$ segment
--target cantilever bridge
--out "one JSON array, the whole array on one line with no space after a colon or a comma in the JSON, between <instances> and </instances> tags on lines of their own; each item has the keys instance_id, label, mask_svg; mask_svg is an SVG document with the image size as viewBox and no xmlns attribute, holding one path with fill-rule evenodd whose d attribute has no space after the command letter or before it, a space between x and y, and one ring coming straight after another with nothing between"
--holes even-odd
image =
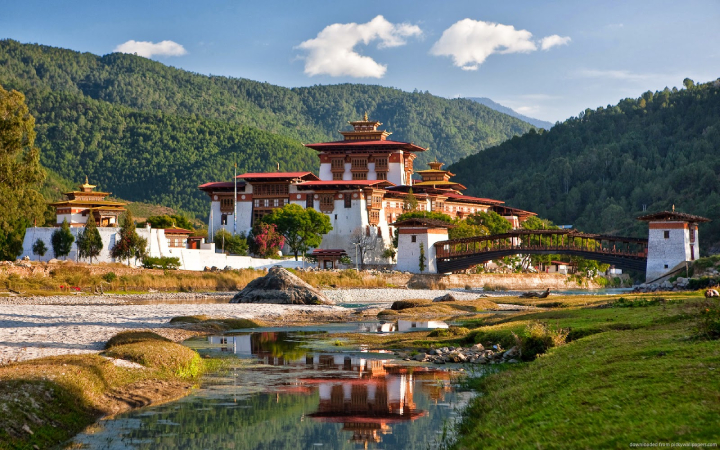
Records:
<instances>
[{"instance_id":1,"label":"cantilever bridge","mask_svg":"<svg viewBox=\"0 0 720 450\"><path fill-rule=\"evenodd\" d=\"M623 237L582 233L576 230L560 229L556 230L515 230L505 234L472 237L452 240L440 241L434 244L436 252L437 270L440 274L464 270L485 262L507 256L519 254L558 254L578 256L614 265L619 268L645 271L647 262L648 239Z\"/></svg>"}]
</instances>

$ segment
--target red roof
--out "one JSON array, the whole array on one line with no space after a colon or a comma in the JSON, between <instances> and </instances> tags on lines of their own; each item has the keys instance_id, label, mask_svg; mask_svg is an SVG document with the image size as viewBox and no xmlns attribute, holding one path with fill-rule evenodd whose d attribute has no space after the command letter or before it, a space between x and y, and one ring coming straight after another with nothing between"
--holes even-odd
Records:
<instances>
[{"instance_id":1,"label":"red roof","mask_svg":"<svg viewBox=\"0 0 720 450\"><path fill-rule=\"evenodd\" d=\"M324 180L326 181L310 181L301 183L296 186L311 187L336 186L374 186L382 183L384 187L389 186L395 186L394 184L386 180L344 180L330 181Z\"/></svg>"},{"instance_id":2,"label":"red roof","mask_svg":"<svg viewBox=\"0 0 720 450\"><path fill-rule=\"evenodd\" d=\"M306 178L310 179L319 180L319 178L311 172L269 172L265 173L247 173L237 176L238 179L285 179Z\"/></svg>"},{"instance_id":3,"label":"red roof","mask_svg":"<svg viewBox=\"0 0 720 450\"><path fill-rule=\"evenodd\" d=\"M164 229L165 234L191 234L194 232L193 231L185 229L179 228L168 228Z\"/></svg>"},{"instance_id":4,"label":"red roof","mask_svg":"<svg viewBox=\"0 0 720 450\"><path fill-rule=\"evenodd\" d=\"M205 191L216 189L233 189L235 186L235 182L231 181L229 182L210 182L202 184L198 188ZM237 185L239 189L244 187L246 183L243 181L237 181Z\"/></svg>"},{"instance_id":5,"label":"red roof","mask_svg":"<svg viewBox=\"0 0 720 450\"><path fill-rule=\"evenodd\" d=\"M442 194L442 195L452 199L461 200L465 200L473 202L479 202L487 204L502 204L505 202L497 200L485 198L479 198L460 194L452 193Z\"/></svg>"},{"instance_id":6,"label":"red roof","mask_svg":"<svg viewBox=\"0 0 720 450\"><path fill-rule=\"evenodd\" d=\"M333 147L360 147L377 146L397 148L415 152L423 152L427 150L411 143L397 141L385 140L345 140L340 141L321 143L305 144L305 147L321 150Z\"/></svg>"}]
</instances>

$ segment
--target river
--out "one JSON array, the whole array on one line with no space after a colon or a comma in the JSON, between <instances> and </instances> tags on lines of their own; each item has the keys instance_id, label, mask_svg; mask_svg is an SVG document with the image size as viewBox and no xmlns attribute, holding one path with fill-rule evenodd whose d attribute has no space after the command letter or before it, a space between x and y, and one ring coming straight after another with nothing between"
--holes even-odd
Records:
<instances>
[{"instance_id":1,"label":"river","mask_svg":"<svg viewBox=\"0 0 720 450\"><path fill-rule=\"evenodd\" d=\"M184 343L204 355L226 356L229 368L204 377L199 388L187 397L174 402L139 409L99 422L74 439L75 448L110 449L342 449L372 448L377 449L424 449L441 447L451 439L454 422L473 394L458 388L457 378L462 372L460 366L425 364L400 360L391 352L375 352L342 346L332 337L335 332L356 331L371 333L446 327L445 322L376 322L295 328L271 328L192 339Z\"/></svg>"}]
</instances>

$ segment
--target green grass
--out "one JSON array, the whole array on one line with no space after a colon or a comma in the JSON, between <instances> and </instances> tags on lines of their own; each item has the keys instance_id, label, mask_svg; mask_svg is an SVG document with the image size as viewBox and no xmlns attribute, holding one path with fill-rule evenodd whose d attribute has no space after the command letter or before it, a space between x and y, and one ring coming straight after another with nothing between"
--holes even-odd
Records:
<instances>
[{"instance_id":1,"label":"green grass","mask_svg":"<svg viewBox=\"0 0 720 450\"><path fill-rule=\"evenodd\" d=\"M703 310L720 310L720 303L689 299L682 303L649 305L645 307L620 307L573 309L530 314L521 314L479 327L475 332L498 337L509 334L510 329L521 332L529 321L539 321L552 328L571 328L577 336L574 341L552 348L532 362L510 367L501 373L469 381L480 393L464 412L456 448L627 448L630 443L655 442L718 442L720 435L717 419L720 413L720 343L716 340L703 339L698 332Z\"/></svg>"},{"instance_id":2,"label":"green grass","mask_svg":"<svg viewBox=\"0 0 720 450\"><path fill-rule=\"evenodd\" d=\"M128 332L112 338L106 355L143 364L147 369L134 369L119 367L100 355L69 355L42 358L0 366L0 449L18 449L51 448L70 438L101 416L120 412L129 405L138 406L157 401L165 401L187 394L189 388L208 367L208 360L204 360L194 351L149 332ZM28 433L25 426L33 432Z\"/></svg>"}]
</instances>

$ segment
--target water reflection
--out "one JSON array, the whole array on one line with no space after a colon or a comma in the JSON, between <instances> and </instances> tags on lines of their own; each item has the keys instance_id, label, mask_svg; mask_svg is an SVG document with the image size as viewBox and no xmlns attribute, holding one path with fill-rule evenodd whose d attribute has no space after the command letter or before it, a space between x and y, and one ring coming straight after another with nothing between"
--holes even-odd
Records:
<instances>
[{"instance_id":1,"label":"water reflection","mask_svg":"<svg viewBox=\"0 0 720 450\"><path fill-rule=\"evenodd\" d=\"M381 353L317 351L305 347L313 344L304 333L259 332L192 340L190 346L204 352L228 352L258 362L250 368L235 367L230 374L207 378L202 388L178 402L141 409L101 423L102 430L81 435L75 440L92 448L124 449L217 448L251 449L258 448L289 449L319 446L336 449L354 449L358 446L389 449L426 449L432 446L434 437L455 414L454 408L465 403L468 396L452 390L453 371L426 365L410 365Z\"/></svg>"},{"instance_id":2,"label":"water reflection","mask_svg":"<svg viewBox=\"0 0 720 450\"><path fill-rule=\"evenodd\" d=\"M239 356L258 358L261 363L272 366L288 366L303 369L314 375L297 378L292 385L272 387L274 391L311 394L317 392L319 399L318 409L307 416L319 421L344 424L342 430L352 433L351 442L380 443L382 436L391 432L390 424L405 421L412 421L427 414L425 410L418 409L414 399L415 381L419 379L430 380L435 383L422 385L433 400L442 400L444 394L450 390L450 372L429 367L408 367L397 364L397 360L385 359L376 359L371 355L354 355L339 353L312 353L301 347L302 343L295 333L275 332L263 332L238 335L208 336L208 343L222 351L231 351ZM402 328L426 327L430 322L403 321Z\"/></svg>"},{"instance_id":3,"label":"water reflection","mask_svg":"<svg viewBox=\"0 0 720 450\"><path fill-rule=\"evenodd\" d=\"M358 326L358 332L373 332L378 333L415 331L442 328L448 328L449 326L446 322L440 321L425 321L403 320L402 319L394 322L381 322L363 323Z\"/></svg>"}]
</instances>

